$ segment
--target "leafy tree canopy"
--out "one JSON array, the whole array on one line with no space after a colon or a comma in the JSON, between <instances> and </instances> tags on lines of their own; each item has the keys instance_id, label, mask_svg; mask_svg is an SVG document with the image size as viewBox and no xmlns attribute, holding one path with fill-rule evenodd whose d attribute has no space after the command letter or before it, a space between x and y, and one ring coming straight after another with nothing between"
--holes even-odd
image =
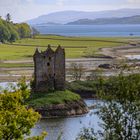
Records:
<instances>
[{"instance_id":1,"label":"leafy tree canopy","mask_svg":"<svg viewBox=\"0 0 140 140\"><path fill-rule=\"evenodd\" d=\"M15 88L13 88L13 92L4 91L4 93L0 94L0 139L9 140L25 139L29 140L31 139L38 140L42 140L45 138L46 134L47 133L42 133L42 135L37 137L29 138L26 137L29 135L30 135L30 129L34 127L37 121L39 120L40 116L40 115L31 108L29 108L24 104L25 98L26 100L29 96L29 92L26 85L25 80L26 79L21 79L23 80L19 82L18 86L18 90L15 90Z\"/></svg>"},{"instance_id":2,"label":"leafy tree canopy","mask_svg":"<svg viewBox=\"0 0 140 140\"><path fill-rule=\"evenodd\" d=\"M103 129L100 131L95 133L93 128L83 128L79 135L78 136L77 140L90 140L99 139L97 138L104 140L140 140L140 74L136 74L124 75L122 71L119 76L114 77L110 77L107 79L103 78L99 78L98 84L99 82L99 84L97 88L98 96L102 101L99 105L98 105L96 114L97 114L102 121L100 125Z\"/></svg>"},{"instance_id":3,"label":"leafy tree canopy","mask_svg":"<svg viewBox=\"0 0 140 140\"><path fill-rule=\"evenodd\" d=\"M11 20L11 15L8 13L6 16L6 20L5 20L0 17L0 42L4 43L5 42L13 42L20 38L27 38L31 37L32 33L32 31L30 27L27 23L18 23L14 24Z\"/></svg>"}]
</instances>

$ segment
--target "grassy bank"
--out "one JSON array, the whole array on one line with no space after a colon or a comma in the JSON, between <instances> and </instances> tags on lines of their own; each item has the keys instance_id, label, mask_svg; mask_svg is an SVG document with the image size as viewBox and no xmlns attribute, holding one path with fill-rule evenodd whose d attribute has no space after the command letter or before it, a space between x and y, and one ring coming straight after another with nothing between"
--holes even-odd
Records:
<instances>
[{"instance_id":1,"label":"grassy bank","mask_svg":"<svg viewBox=\"0 0 140 140\"><path fill-rule=\"evenodd\" d=\"M0 63L0 68L14 68L21 67L19 68L26 67L33 67L33 64L27 63Z\"/></svg>"},{"instance_id":2,"label":"grassy bank","mask_svg":"<svg viewBox=\"0 0 140 140\"><path fill-rule=\"evenodd\" d=\"M96 98L96 88L99 84L99 81L97 80L87 80L89 81L85 80L87 81L79 81L67 82L67 89L73 92L78 94L83 98Z\"/></svg>"},{"instance_id":3,"label":"grassy bank","mask_svg":"<svg viewBox=\"0 0 140 140\"><path fill-rule=\"evenodd\" d=\"M41 107L45 107L49 105L52 105L63 104L69 101L75 101L80 100L80 96L70 91L66 90L67 91L57 91L45 94L44 93L34 94L32 96L28 101L28 105L29 104L33 107L37 108Z\"/></svg>"},{"instance_id":4,"label":"grassy bank","mask_svg":"<svg viewBox=\"0 0 140 140\"><path fill-rule=\"evenodd\" d=\"M78 58L86 56L89 52L93 54L97 53L97 52L99 48L108 47L113 47L127 44L128 43L130 38L123 38L115 37L110 38L96 37L72 37L54 36L49 35L43 36L41 35L34 38L31 38L19 40L12 44L0 44L0 60L15 60L32 59L32 55L34 54L35 48L37 48L37 47L41 50L45 50L47 45L50 44L55 49L59 44L66 49L66 58Z\"/></svg>"}]
</instances>

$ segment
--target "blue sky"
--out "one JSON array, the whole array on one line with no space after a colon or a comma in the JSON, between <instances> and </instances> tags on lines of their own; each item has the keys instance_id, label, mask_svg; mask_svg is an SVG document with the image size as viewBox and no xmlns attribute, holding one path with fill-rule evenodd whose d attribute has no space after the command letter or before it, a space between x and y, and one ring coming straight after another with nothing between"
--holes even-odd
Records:
<instances>
[{"instance_id":1,"label":"blue sky","mask_svg":"<svg viewBox=\"0 0 140 140\"><path fill-rule=\"evenodd\" d=\"M41 15L46 14L53 12L67 10L87 11L97 11L108 10L126 8L140 8L140 0L0 0L0 15L4 17L8 12L11 13L12 16L14 21L17 22L25 21L26 20L37 17Z\"/></svg>"}]
</instances>

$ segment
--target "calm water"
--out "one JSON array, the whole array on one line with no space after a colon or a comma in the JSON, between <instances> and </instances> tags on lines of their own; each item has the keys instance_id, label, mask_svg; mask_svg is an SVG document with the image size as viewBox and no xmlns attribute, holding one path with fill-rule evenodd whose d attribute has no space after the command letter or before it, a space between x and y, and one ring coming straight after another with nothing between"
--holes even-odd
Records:
<instances>
[{"instance_id":1,"label":"calm water","mask_svg":"<svg viewBox=\"0 0 140 140\"><path fill-rule=\"evenodd\" d=\"M87 114L79 117L64 118L54 119L42 119L32 131L32 134L33 136L38 135L43 131L47 131L48 133L48 138L47 136L46 140L57 140L58 135L62 132L62 139L60 140L75 140L75 139L79 133L81 129L81 128L86 127L91 127L95 129L95 131L101 130L100 126L99 126L98 122L100 122L100 121L97 115L96 115L93 113L97 110L94 109L93 110L89 110L91 111ZM91 100L86 100L84 101L88 104L87 105L97 104L98 102L99 101Z\"/></svg>"},{"instance_id":2,"label":"calm water","mask_svg":"<svg viewBox=\"0 0 140 140\"><path fill-rule=\"evenodd\" d=\"M62 133L62 139L60 140L75 140L75 139L79 133L81 129L81 128L86 127L91 127L95 129L95 131L101 130L100 126L99 126L98 122L102 122L101 121L98 117L98 116L94 114L96 110L97 109L91 109L88 114L82 116L76 117L59 118L53 119L43 119L38 123L34 129L32 129L32 133L31 136L35 136L40 134L42 131L46 131L48 132L48 136L47 136L46 140L56 140L60 133ZM88 106L95 105L102 102L97 101L99 100L95 100L91 99L93 100L85 100L85 101ZM0 86L4 88L7 88L9 84L13 84L16 85L16 83L10 82L12 83L6 82L2 82L4 83L0 83Z\"/></svg>"},{"instance_id":3,"label":"calm water","mask_svg":"<svg viewBox=\"0 0 140 140\"><path fill-rule=\"evenodd\" d=\"M40 32L42 34L52 34L68 36L101 36L105 37L110 36L129 36L131 35L136 36L140 36L140 25L48 25L44 26L35 26Z\"/></svg>"}]
</instances>

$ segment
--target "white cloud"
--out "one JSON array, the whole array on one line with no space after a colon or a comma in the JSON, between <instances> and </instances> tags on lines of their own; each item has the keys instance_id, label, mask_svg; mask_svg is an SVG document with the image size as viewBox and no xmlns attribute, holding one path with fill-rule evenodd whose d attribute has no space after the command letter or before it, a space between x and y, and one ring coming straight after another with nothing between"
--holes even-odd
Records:
<instances>
[{"instance_id":1,"label":"white cloud","mask_svg":"<svg viewBox=\"0 0 140 140\"><path fill-rule=\"evenodd\" d=\"M126 6L125 4L126 8L128 7L129 8L140 8L140 0L126 0Z\"/></svg>"},{"instance_id":2,"label":"white cloud","mask_svg":"<svg viewBox=\"0 0 140 140\"><path fill-rule=\"evenodd\" d=\"M65 1L66 0L57 0L57 5L59 6L63 6Z\"/></svg>"},{"instance_id":3,"label":"white cloud","mask_svg":"<svg viewBox=\"0 0 140 140\"><path fill-rule=\"evenodd\" d=\"M140 0L128 0L128 3L135 4L136 4L140 3Z\"/></svg>"},{"instance_id":4,"label":"white cloud","mask_svg":"<svg viewBox=\"0 0 140 140\"><path fill-rule=\"evenodd\" d=\"M10 14L15 15L16 14L16 10L19 4L20 4L20 0L0 0L0 15L4 17L7 13L12 13Z\"/></svg>"},{"instance_id":5,"label":"white cloud","mask_svg":"<svg viewBox=\"0 0 140 140\"><path fill-rule=\"evenodd\" d=\"M108 10L120 8L140 8L140 0L124 0L124 3L120 4L122 5L112 4L103 4L98 2L98 5L94 0L92 5L91 1L89 5L88 1L86 4L81 2L81 0L56 0L56 3L54 4L49 4L50 3L48 2L52 0L45 0L48 4L39 4L35 3L35 0L0 0L0 16L4 16L3 17L8 13L9 13L12 15L12 19L17 22L24 21L25 21L32 18L38 17L39 15L46 14L57 11L68 10L93 11Z\"/></svg>"},{"instance_id":6,"label":"white cloud","mask_svg":"<svg viewBox=\"0 0 140 140\"><path fill-rule=\"evenodd\" d=\"M34 0L26 0L26 2L34 2Z\"/></svg>"},{"instance_id":7,"label":"white cloud","mask_svg":"<svg viewBox=\"0 0 140 140\"><path fill-rule=\"evenodd\" d=\"M0 7L5 6L10 6L18 4L20 1L21 0L0 0Z\"/></svg>"}]
</instances>

